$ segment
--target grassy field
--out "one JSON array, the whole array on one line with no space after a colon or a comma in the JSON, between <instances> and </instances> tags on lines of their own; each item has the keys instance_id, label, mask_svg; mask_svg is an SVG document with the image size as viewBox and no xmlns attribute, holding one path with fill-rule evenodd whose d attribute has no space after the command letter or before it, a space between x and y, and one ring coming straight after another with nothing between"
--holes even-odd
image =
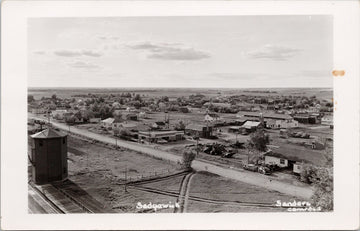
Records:
<instances>
[{"instance_id":1,"label":"grassy field","mask_svg":"<svg viewBox=\"0 0 360 231\"><path fill-rule=\"evenodd\" d=\"M194 212L269 212L286 211L282 208L261 207L275 204L277 200L286 201L292 201L297 198L285 195L275 191L266 190L266 189L240 182L235 181L221 177L220 176L205 172L198 172L192 179L190 186L190 196L213 200L217 202L217 203L212 204L196 201L189 200L188 210ZM258 205L251 205L241 202L256 203L261 203Z\"/></svg>"},{"instance_id":2,"label":"grassy field","mask_svg":"<svg viewBox=\"0 0 360 231\"><path fill-rule=\"evenodd\" d=\"M151 200L153 203L158 202L173 200L171 197L162 195L154 195L133 189L129 189L127 194L124 191L124 187L122 184L125 180L125 170L126 172L128 181L143 177L154 177L155 171L159 174L161 173L166 174L170 173L176 170L176 165L172 163L157 159L131 151L125 150L115 150L99 144L92 144L84 140L72 137L69 137L68 151L69 165L69 179L81 187L97 200L102 203L107 207L112 208L117 212L135 212L136 202L140 200ZM177 182L167 182L168 187L179 187Z\"/></svg>"}]
</instances>

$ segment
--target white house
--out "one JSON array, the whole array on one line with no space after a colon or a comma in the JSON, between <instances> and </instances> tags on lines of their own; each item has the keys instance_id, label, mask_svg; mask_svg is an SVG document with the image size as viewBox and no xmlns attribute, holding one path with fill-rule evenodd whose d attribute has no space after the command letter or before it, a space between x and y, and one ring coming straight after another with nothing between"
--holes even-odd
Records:
<instances>
[{"instance_id":1,"label":"white house","mask_svg":"<svg viewBox=\"0 0 360 231\"><path fill-rule=\"evenodd\" d=\"M106 119L105 119L100 122L101 126L105 127L106 128L116 128L121 126L121 121L118 120L114 118L108 118Z\"/></svg>"},{"instance_id":2,"label":"white house","mask_svg":"<svg viewBox=\"0 0 360 231\"><path fill-rule=\"evenodd\" d=\"M272 165L276 165L280 167L288 167L288 160L282 157L281 157L275 153L268 153L264 155L265 159L265 164Z\"/></svg>"},{"instance_id":3,"label":"white house","mask_svg":"<svg viewBox=\"0 0 360 231\"><path fill-rule=\"evenodd\" d=\"M303 164L298 162L297 162L293 164L293 172L299 174L302 172L303 168Z\"/></svg>"},{"instance_id":4,"label":"white house","mask_svg":"<svg viewBox=\"0 0 360 231\"><path fill-rule=\"evenodd\" d=\"M332 126L333 124L333 117L329 115L326 115L322 117L321 122L322 125L328 125Z\"/></svg>"},{"instance_id":5,"label":"white house","mask_svg":"<svg viewBox=\"0 0 360 231\"><path fill-rule=\"evenodd\" d=\"M204 121L207 122L212 122L221 120L221 118L218 114L212 113L207 113L205 116Z\"/></svg>"},{"instance_id":6,"label":"white house","mask_svg":"<svg viewBox=\"0 0 360 231\"><path fill-rule=\"evenodd\" d=\"M292 128L297 127L299 126L298 121L294 120L293 118L289 119L265 119L266 122L266 126L269 128Z\"/></svg>"}]
</instances>

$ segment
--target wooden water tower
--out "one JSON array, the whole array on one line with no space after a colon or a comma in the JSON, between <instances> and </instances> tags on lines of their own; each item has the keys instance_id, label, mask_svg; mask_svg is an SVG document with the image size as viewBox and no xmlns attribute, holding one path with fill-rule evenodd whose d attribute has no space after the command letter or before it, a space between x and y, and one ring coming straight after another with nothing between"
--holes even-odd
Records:
<instances>
[{"instance_id":1,"label":"wooden water tower","mask_svg":"<svg viewBox=\"0 0 360 231\"><path fill-rule=\"evenodd\" d=\"M30 160L33 166L32 171L32 177L33 181L37 184L43 184L50 183L56 181L60 181L66 179L68 175L67 154L67 135L55 130L51 128L49 128L35 134L31 135L32 141L32 146Z\"/></svg>"}]
</instances>

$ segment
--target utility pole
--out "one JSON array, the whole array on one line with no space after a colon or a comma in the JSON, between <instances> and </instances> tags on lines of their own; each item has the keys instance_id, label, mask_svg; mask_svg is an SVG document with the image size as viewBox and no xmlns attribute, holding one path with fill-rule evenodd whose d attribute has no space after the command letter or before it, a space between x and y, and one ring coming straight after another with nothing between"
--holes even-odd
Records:
<instances>
[{"instance_id":1,"label":"utility pole","mask_svg":"<svg viewBox=\"0 0 360 231\"><path fill-rule=\"evenodd\" d=\"M125 180L124 191L126 194L127 190L127 166L125 166Z\"/></svg>"},{"instance_id":2,"label":"utility pole","mask_svg":"<svg viewBox=\"0 0 360 231\"><path fill-rule=\"evenodd\" d=\"M196 148L197 154L196 156L200 155L199 154L199 135L195 138L197 138L197 144Z\"/></svg>"}]
</instances>

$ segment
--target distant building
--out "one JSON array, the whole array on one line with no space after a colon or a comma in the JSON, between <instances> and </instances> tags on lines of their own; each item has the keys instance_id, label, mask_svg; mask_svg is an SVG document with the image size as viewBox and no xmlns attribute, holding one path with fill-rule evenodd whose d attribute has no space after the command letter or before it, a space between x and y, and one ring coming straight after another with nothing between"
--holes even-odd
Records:
<instances>
[{"instance_id":1,"label":"distant building","mask_svg":"<svg viewBox=\"0 0 360 231\"><path fill-rule=\"evenodd\" d=\"M101 126L105 127L106 128L116 128L120 126L121 122L119 119L112 118L108 118L106 119L105 119L100 122Z\"/></svg>"},{"instance_id":2,"label":"distant building","mask_svg":"<svg viewBox=\"0 0 360 231\"><path fill-rule=\"evenodd\" d=\"M220 116L217 114L213 113L209 113L205 115L204 121L207 122L214 122L220 120Z\"/></svg>"},{"instance_id":3,"label":"distant building","mask_svg":"<svg viewBox=\"0 0 360 231\"><path fill-rule=\"evenodd\" d=\"M333 126L333 117L330 115L326 115L321 118L321 123L322 125L326 125Z\"/></svg>"},{"instance_id":4,"label":"distant building","mask_svg":"<svg viewBox=\"0 0 360 231\"><path fill-rule=\"evenodd\" d=\"M303 168L303 164L298 162L297 162L293 164L293 172L296 174L300 174L302 172Z\"/></svg>"},{"instance_id":5,"label":"distant building","mask_svg":"<svg viewBox=\"0 0 360 231\"><path fill-rule=\"evenodd\" d=\"M190 111L188 107L181 106L183 107L179 107L179 111L183 113L189 113L189 111Z\"/></svg>"},{"instance_id":6,"label":"distant building","mask_svg":"<svg viewBox=\"0 0 360 231\"><path fill-rule=\"evenodd\" d=\"M101 120L101 118L90 118L89 121L91 123L99 123Z\"/></svg>"},{"instance_id":7,"label":"distant building","mask_svg":"<svg viewBox=\"0 0 360 231\"><path fill-rule=\"evenodd\" d=\"M288 167L289 165L288 159L282 155L275 153L271 152L264 155L265 159L265 164L270 165L276 165L280 167Z\"/></svg>"},{"instance_id":8,"label":"distant building","mask_svg":"<svg viewBox=\"0 0 360 231\"><path fill-rule=\"evenodd\" d=\"M128 114L125 116L127 120L131 120L136 121L138 120L138 115L134 113L129 113L131 114Z\"/></svg>"},{"instance_id":9,"label":"distant building","mask_svg":"<svg viewBox=\"0 0 360 231\"><path fill-rule=\"evenodd\" d=\"M193 136L197 136L201 138L209 138L212 136L213 128L212 126L201 125L195 124L190 124L186 126L185 131L186 134L189 134Z\"/></svg>"},{"instance_id":10,"label":"distant building","mask_svg":"<svg viewBox=\"0 0 360 231\"><path fill-rule=\"evenodd\" d=\"M47 109L41 108L32 108L31 111L33 114L42 114L47 113Z\"/></svg>"},{"instance_id":11,"label":"distant building","mask_svg":"<svg viewBox=\"0 0 360 231\"><path fill-rule=\"evenodd\" d=\"M310 114L312 115L306 114L295 114L293 118L300 123L309 124L314 124L318 123L319 120L318 119L319 115L315 114Z\"/></svg>"},{"instance_id":12,"label":"distant building","mask_svg":"<svg viewBox=\"0 0 360 231\"><path fill-rule=\"evenodd\" d=\"M66 179L68 175L67 154L67 135L55 130L51 128L49 128L35 134L31 135L31 156L29 156L30 161L32 165L32 177L33 181L37 184L44 184L49 183L54 181L58 181Z\"/></svg>"},{"instance_id":13,"label":"distant building","mask_svg":"<svg viewBox=\"0 0 360 231\"><path fill-rule=\"evenodd\" d=\"M148 142L155 143L166 143L166 142L182 140L184 136L184 133L181 131L175 131L171 130L167 131L161 130L163 131L139 131L138 134L139 141L144 140Z\"/></svg>"},{"instance_id":14,"label":"distant building","mask_svg":"<svg viewBox=\"0 0 360 231\"><path fill-rule=\"evenodd\" d=\"M158 122L154 122L151 126L151 128L156 129L161 129L165 128L166 124L165 122L161 121L156 121Z\"/></svg>"},{"instance_id":15,"label":"distant building","mask_svg":"<svg viewBox=\"0 0 360 231\"><path fill-rule=\"evenodd\" d=\"M251 132L255 131L259 126L260 128L261 123L258 121L247 121L240 127L240 131L243 132L245 130L247 132Z\"/></svg>"},{"instance_id":16,"label":"distant building","mask_svg":"<svg viewBox=\"0 0 360 231\"><path fill-rule=\"evenodd\" d=\"M240 112L236 115L239 119L238 120L242 118L247 118L247 120L251 120L260 121L260 117L262 117L264 121L264 125L269 128L287 128L298 127L298 122L293 119L294 118L287 114L279 114L271 112L260 113L254 112Z\"/></svg>"}]
</instances>

